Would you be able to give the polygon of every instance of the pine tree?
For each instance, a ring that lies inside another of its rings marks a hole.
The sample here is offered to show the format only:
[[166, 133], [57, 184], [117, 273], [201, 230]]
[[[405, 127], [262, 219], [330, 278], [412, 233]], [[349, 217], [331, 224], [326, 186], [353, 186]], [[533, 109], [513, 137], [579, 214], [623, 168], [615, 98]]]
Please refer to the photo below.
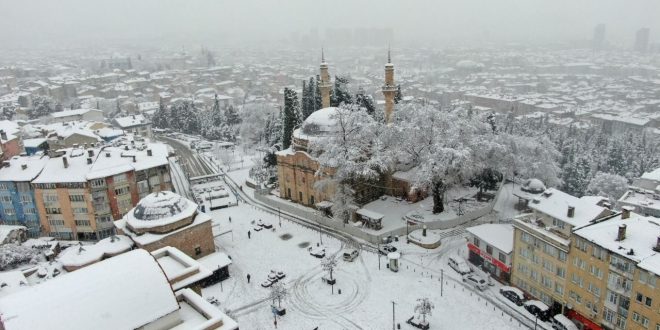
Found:
[[241, 119], [237, 112], [233, 106], [234, 105], [229, 105], [225, 110], [225, 116], [227, 125], [232, 126], [239, 124], [240, 124]]
[[300, 108], [298, 99], [297, 94], [293, 89], [285, 88], [284, 93], [284, 109], [282, 131], [282, 148], [285, 149], [290, 148], [293, 131], [296, 125], [299, 123], [300, 119], [299, 115], [300, 113]]
[[314, 87], [315, 85], [314, 94], [314, 98], [315, 102], [314, 111], [318, 110], [322, 108], [322, 97], [320, 89], [320, 78], [318, 74], [313, 84]]
[[163, 129], [165, 128], [169, 128], [170, 127], [169, 123], [170, 115], [168, 109], [164, 104], [164, 103], [161, 97], [159, 100], [159, 107], [154, 114], [152, 122], [155, 127]]
[[352, 104], [353, 102], [352, 98], [348, 90], [348, 79], [344, 77], [340, 76], [335, 76], [335, 80], [333, 92], [331, 96], [331, 106], [337, 107], [343, 104]]
[[360, 89], [356, 95], [355, 100], [356, 104], [360, 107], [365, 109], [367, 113], [373, 116], [374, 116], [375, 112], [375, 108], [372, 97], [369, 95], [364, 94], [364, 90]]
[[585, 193], [591, 178], [591, 170], [589, 162], [585, 157], [579, 157], [576, 161], [569, 164], [563, 174], [564, 185], [562, 191], [574, 196], [579, 197], [583, 196]]

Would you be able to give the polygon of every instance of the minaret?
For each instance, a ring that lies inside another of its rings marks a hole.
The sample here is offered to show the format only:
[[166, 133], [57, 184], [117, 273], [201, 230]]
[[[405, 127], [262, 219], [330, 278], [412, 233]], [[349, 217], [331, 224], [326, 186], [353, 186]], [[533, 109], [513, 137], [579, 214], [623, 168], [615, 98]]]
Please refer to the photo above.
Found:
[[391, 122], [391, 118], [394, 108], [394, 99], [396, 92], [396, 87], [394, 83], [394, 66], [391, 62], [391, 55], [388, 47], [388, 60], [385, 66], [385, 83], [382, 88], [382, 90], [385, 100], [385, 116], [384, 116], [386, 124], [388, 124]]
[[330, 79], [328, 71], [328, 65], [325, 61], [323, 49], [322, 50], [322, 55], [320, 67], [320, 77], [319, 88], [321, 93], [322, 99], [322, 108], [330, 107], [330, 91], [332, 86], [330, 82]]

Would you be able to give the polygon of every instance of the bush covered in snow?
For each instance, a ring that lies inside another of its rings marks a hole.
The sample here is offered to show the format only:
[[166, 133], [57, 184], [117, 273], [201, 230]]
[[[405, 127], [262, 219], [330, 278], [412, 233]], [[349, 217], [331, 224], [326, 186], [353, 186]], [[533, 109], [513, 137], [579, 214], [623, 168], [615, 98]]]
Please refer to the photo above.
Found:
[[22, 246], [13, 244], [9, 244], [0, 246], [0, 270], [12, 269], [22, 264], [27, 263], [37, 263], [39, 260], [39, 252], [27, 247]]

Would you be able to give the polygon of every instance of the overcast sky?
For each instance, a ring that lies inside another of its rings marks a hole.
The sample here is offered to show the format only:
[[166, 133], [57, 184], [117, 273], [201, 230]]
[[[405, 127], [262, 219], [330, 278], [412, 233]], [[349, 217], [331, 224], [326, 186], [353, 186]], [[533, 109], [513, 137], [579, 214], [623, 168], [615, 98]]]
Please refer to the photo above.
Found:
[[660, 41], [660, 0], [370, 0], [233, 0], [114, 0], [110, 1], [82, 0], [0, 0], [0, 41], [5, 45], [39, 45], [45, 43], [80, 43], [121, 41], [170, 44], [227, 43], [235, 45], [243, 41], [247, 44], [289, 38], [293, 31], [304, 33], [317, 27], [322, 37], [327, 27], [357, 28], [362, 27], [392, 28], [395, 36], [394, 44], [412, 40], [437, 46], [461, 40], [476, 44], [488, 40], [499, 42], [523, 42], [531, 40], [546, 42], [590, 39], [597, 23], [607, 24], [607, 41], [627, 46], [633, 43], [635, 31], [641, 27], [651, 27], [651, 41]]

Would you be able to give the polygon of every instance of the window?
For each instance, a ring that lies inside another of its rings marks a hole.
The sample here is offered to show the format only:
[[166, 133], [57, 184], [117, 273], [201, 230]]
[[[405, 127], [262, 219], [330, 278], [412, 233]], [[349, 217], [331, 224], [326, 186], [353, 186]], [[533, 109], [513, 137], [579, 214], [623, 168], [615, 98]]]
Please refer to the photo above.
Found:
[[20, 198], [21, 202], [26, 203], [28, 203], [32, 201], [32, 200], [31, 196], [27, 195], [21, 195]]
[[12, 196], [4, 195], [0, 197], [0, 200], [3, 202], [11, 202], [11, 197]]
[[632, 316], [632, 320], [638, 323], [641, 323], [641, 317], [638, 313], [634, 312], [633, 312]]
[[84, 202], [85, 200], [84, 195], [69, 195], [69, 198], [71, 202]]
[[5, 215], [11, 216], [16, 214], [15, 210], [12, 208], [6, 208], [4, 209]]
[[24, 210], [24, 214], [36, 214], [36, 209], [34, 208], [25, 208]]
[[563, 286], [560, 284], [556, 282], [555, 283], [555, 292], [560, 295], [563, 295]]
[[52, 226], [64, 226], [64, 222], [63, 220], [51, 219], [50, 218], [49, 223]]
[[105, 179], [93, 179], [95, 180], [91, 180], [91, 186], [94, 187], [101, 187], [105, 186]]
[[637, 291], [635, 300], [640, 303], [644, 302], [643, 301], [644, 296], [640, 293], [638, 292]]
[[124, 174], [115, 175], [113, 178], [113, 181], [115, 184], [118, 183], [126, 182], [127, 180], [127, 176], [124, 172]]
[[600, 279], [602, 279], [603, 275], [602, 270], [593, 265], [591, 265], [590, 268], [590, 273], [594, 276]]
[[84, 214], [88, 213], [88, 209], [86, 208], [73, 208], [73, 213], [78, 214]]
[[480, 240], [476, 237], [474, 237], [473, 242], [474, 240], [474, 245], [477, 247], [481, 246], [480, 245]]
[[76, 227], [77, 226], [90, 226], [90, 221], [88, 220], [75, 220]]
[[521, 234], [521, 240], [527, 243], [532, 243], [532, 239], [533, 240], [532, 236], [527, 233], [523, 232]]
[[606, 308], [605, 308], [603, 312], [603, 316], [604, 320], [610, 323], [614, 323], [616, 315], [616, 313]]
[[653, 306], [652, 305], [652, 298], [650, 297], [646, 297], [645, 301], [645, 305], [649, 307]]
[[45, 208], [46, 213], [49, 214], [61, 214], [61, 209], [59, 208]]
[[565, 227], [565, 223], [562, 221], [557, 219], [553, 219], [553, 226], [558, 227], [556, 228], [564, 229]]
[[126, 187], [123, 187], [114, 189], [116, 195], [121, 195], [129, 193], [130, 189], [127, 185]]
[[486, 247], [486, 252], [490, 255], [494, 254], [493, 253], [493, 249], [492, 246], [488, 245]]
[[575, 241], [576, 245], [576, 249], [577, 248], [582, 251], [585, 252], [587, 251], [587, 249], [588, 244], [585, 240], [577, 238]]
[[0, 190], [6, 190], [8, 189], [8, 185], [5, 183], [0, 183]]
[[195, 255], [200, 255], [202, 253], [201, 248], [201, 246], [200, 245], [196, 245], [194, 248], [195, 252]]
[[43, 199], [44, 197], [44, 202], [58, 202], [58, 198], [57, 195], [48, 194], [44, 194]]
[[498, 259], [502, 262], [506, 262], [506, 255], [504, 253], [500, 252], [499, 251]]
[[557, 267], [556, 270], [556, 274], [558, 277], [565, 278], [566, 274], [565, 269], [562, 267]]
[[561, 261], [565, 261], [567, 260], [567, 256], [566, 252], [560, 251], [559, 250], [558, 259]]

